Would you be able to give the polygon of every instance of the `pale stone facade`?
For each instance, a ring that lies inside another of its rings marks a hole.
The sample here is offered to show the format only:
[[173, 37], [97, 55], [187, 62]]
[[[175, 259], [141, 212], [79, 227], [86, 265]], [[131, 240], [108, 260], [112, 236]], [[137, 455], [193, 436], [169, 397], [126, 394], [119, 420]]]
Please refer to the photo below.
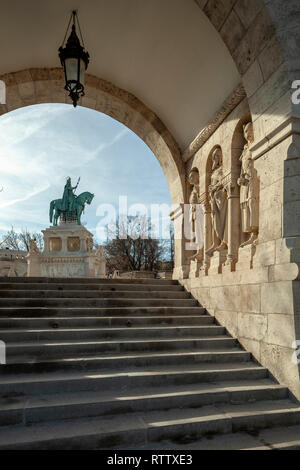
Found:
[[0, 249], [0, 276], [7, 277], [25, 277], [27, 274], [27, 262], [25, 257], [28, 252], [20, 250], [4, 249]]
[[28, 265], [28, 276], [39, 277], [56, 277], [61, 278], [66, 277], [71, 278], [76, 277], [80, 278], [85, 277], [89, 277], [106, 278], [106, 262], [103, 251], [103, 247], [99, 247], [97, 251], [93, 251], [93, 234], [83, 226], [73, 223], [65, 222], [56, 227], [50, 227], [42, 231], [44, 236], [44, 249], [42, 254], [37, 248], [33, 240], [27, 257]]

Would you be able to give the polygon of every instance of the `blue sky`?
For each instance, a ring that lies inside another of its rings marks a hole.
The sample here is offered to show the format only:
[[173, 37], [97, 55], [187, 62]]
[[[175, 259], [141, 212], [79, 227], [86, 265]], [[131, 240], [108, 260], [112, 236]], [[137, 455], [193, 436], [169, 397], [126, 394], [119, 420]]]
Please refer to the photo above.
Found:
[[168, 186], [160, 165], [149, 148], [129, 129], [104, 114], [81, 107], [74, 109], [72, 105], [62, 104], [41, 104], [18, 109], [0, 117], [0, 160], [1, 164], [0, 185], [4, 188], [0, 195], [0, 238], [13, 225], [16, 230], [26, 228], [31, 231], [39, 231], [51, 225], [48, 216], [50, 201], [62, 197], [66, 177], [71, 176], [73, 186], [81, 176], [77, 194], [88, 190], [95, 194], [92, 204], [86, 208], [81, 221], [95, 234], [97, 224], [101, 218], [95, 214], [100, 203], [111, 204], [118, 208], [119, 195], [128, 196], [128, 204], [141, 203], [149, 207], [151, 203], [171, 205]]

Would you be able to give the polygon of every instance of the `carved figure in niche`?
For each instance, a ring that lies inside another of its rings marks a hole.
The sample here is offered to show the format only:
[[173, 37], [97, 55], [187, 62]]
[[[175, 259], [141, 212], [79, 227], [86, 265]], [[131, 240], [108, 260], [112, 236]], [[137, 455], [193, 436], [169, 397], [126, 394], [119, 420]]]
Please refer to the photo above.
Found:
[[243, 243], [239, 246], [243, 247], [249, 244], [256, 244], [258, 236], [258, 202], [259, 184], [257, 174], [249, 147], [254, 140], [253, 126], [252, 121], [243, 126], [244, 136], [247, 142], [244, 147], [243, 151], [240, 158], [241, 164], [241, 172], [240, 177], [237, 182], [240, 187], [241, 226], [243, 233], [250, 234], [250, 237]]
[[227, 249], [228, 238], [227, 233], [227, 194], [222, 183], [223, 174], [222, 167], [222, 151], [220, 147], [217, 147], [212, 154], [212, 168], [211, 183], [209, 187], [209, 197], [211, 206], [212, 228], [212, 246], [205, 253], [211, 256], [215, 250], [220, 251]]
[[40, 252], [36, 244], [36, 240], [34, 239], [30, 239], [29, 246], [29, 253], [32, 254], [40, 254]]
[[201, 215], [199, 199], [199, 173], [197, 168], [193, 168], [190, 172], [188, 178], [189, 183], [193, 188], [189, 200], [190, 207], [189, 208], [189, 221], [192, 233], [194, 237], [192, 241], [194, 242], [197, 247], [197, 253], [190, 257], [191, 261], [196, 259], [201, 260], [203, 257], [203, 238], [201, 233], [202, 227], [201, 223], [202, 219]]

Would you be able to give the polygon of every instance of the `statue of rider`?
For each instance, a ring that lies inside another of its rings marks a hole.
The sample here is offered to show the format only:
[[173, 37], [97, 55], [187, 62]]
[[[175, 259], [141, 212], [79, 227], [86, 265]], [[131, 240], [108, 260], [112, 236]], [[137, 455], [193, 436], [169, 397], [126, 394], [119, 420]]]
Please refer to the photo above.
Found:
[[71, 177], [67, 177], [67, 180], [64, 189], [62, 200], [62, 211], [71, 212], [75, 210], [75, 199], [76, 197], [74, 193], [78, 186], [80, 178], [78, 181], [75, 187], [72, 187], [71, 181]]

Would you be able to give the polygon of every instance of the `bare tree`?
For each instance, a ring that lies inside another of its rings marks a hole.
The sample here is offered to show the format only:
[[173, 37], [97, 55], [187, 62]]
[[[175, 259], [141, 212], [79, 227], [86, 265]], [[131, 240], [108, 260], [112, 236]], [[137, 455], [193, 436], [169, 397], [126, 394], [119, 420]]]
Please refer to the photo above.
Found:
[[23, 229], [19, 232], [16, 232], [13, 225], [10, 230], [2, 237], [2, 241], [1, 246], [4, 246], [14, 250], [29, 251], [30, 240], [35, 239], [37, 246], [41, 251], [43, 248], [43, 237], [41, 233], [35, 232], [30, 232], [27, 228]]
[[150, 270], [155, 270], [157, 264], [165, 250], [164, 243], [160, 240], [154, 239], [150, 237], [151, 227], [149, 220], [144, 216], [138, 216], [136, 217], [129, 217], [125, 220], [119, 220], [117, 224], [111, 224], [108, 228], [108, 239], [105, 248], [107, 256], [107, 263], [110, 271], [116, 270], [125, 270], [138, 271], [142, 268]]

